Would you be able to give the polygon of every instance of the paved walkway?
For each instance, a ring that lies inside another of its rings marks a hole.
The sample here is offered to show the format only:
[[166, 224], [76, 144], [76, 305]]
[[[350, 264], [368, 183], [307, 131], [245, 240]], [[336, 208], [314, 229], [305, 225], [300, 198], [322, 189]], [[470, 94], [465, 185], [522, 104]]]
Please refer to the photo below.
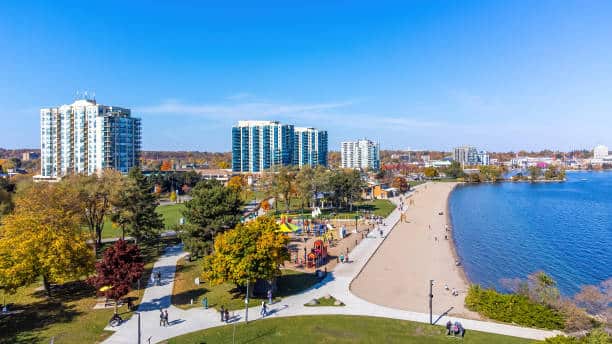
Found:
[[[429, 314], [394, 309], [374, 304], [359, 298], [350, 291], [350, 285], [360, 272], [398, 221], [400, 216], [399, 211], [395, 210], [385, 221], [383, 228], [383, 237], [373, 232], [349, 253], [351, 263], [341, 264], [321, 282], [305, 292], [284, 299], [269, 307], [270, 317], [282, 317], [304, 315], [354, 315], [373, 316], [429, 323]], [[177, 260], [185, 254], [179, 245], [168, 249], [154, 266], [154, 273], [158, 271], [162, 272], [162, 284], [158, 286], [149, 285], [145, 291], [142, 302], [138, 309], [141, 315], [142, 343], [157, 342], [187, 333], [223, 325], [220, 321], [220, 315], [213, 309], [205, 310], [201, 308], [182, 310], [171, 305], [171, 297]], [[466, 329], [539, 340], [558, 334], [557, 332], [526, 328], [497, 323], [473, 320], [434, 314], [433, 319], [443, 326], [448, 320], [461, 322]], [[116, 332], [104, 342], [106, 343], [137, 343], [138, 316], [134, 316], [118, 328], [106, 328]], [[345, 303], [345, 307], [304, 307], [305, 303], [312, 299], [321, 297], [329, 294]], [[159, 308], [168, 309], [170, 326], [166, 327], [159, 327]], [[249, 311], [249, 321], [259, 318], [260, 307], [251, 307]], [[244, 317], [244, 310], [233, 312], [233, 321], [242, 321]]]

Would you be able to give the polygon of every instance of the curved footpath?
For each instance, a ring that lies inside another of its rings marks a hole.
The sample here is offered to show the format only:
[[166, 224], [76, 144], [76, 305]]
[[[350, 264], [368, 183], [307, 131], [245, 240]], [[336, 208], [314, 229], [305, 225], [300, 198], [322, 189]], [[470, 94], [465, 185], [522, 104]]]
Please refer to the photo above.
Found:
[[[461, 267], [456, 266], [452, 236], [452, 231], [446, 231], [446, 226], [453, 227], [448, 223], [447, 202], [450, 194], [457, 183], [446, 182], [442, 183], [431, 183], [412, 195], [406, 204], [410, 203], [405, 212], [408, 220], [398, 223], [359, 275], [352, 283], [351, 290], [358, 296], [373, 303], [393, 308], [429, 313], [428, 297], [429, 291], [429, 280], [434, 280], [433, 291], [433, 311], [440, 314], [447, 312], [451, 315], [473, 319], [481, 319], [478, 314], [467, 309], [464, 303], [466, 293], [469, 285]], [[457, 290], [458, 295], [453, 295], [452, 290]]]
[[[341, 264], [321, 282], [310, 289], [299, 294], [285, 298], [268, 308], [271, 317], [284, 317], [304, 315], [353, 315], [372, 316], [429, 323], [429, 314], [391, 308], [369, 302], [353, 294], [350, 289], [351, 282], [356, 278], [384, 240], [376, 233], [372, 233], [350, 252], [351, 263]], [[223, 325], [218, 312], [213, 309], [196, 308], [188, 310], [182, 310], [171, 305], [171, 298], [177, 261], [185, 254], [180, 246], [169, 247], [154, 266], [153, 273], [162, 272], [162, 282], [160, 286], [148, 285], [138, 309], [141, 315], [142, 343], [155, 343], [187, 333]], [[443, 316], [434, 313], [434, 320], [438, 319], [437, 324], [445, 324], [448, 320], [461, 322], [466, 329], [524, 338], [541, 340], [555, 335], [560, 332], [534, 329], [483, 321]], [[138, 317], [136, 315], [116, 329], [107, 326], [106, 330], [115, 331], [104, 343], [135, 343], [137, 339]], [[312, 299], [321, 297], [329, 294], [345, 303], [345, 307], [304, 307], [305, 303]], [[399, 221], [400, 213], [396, 208], [387, 218], [383, 227], [385, 238]], [[168, 309], [170, 326], [166, 327], [159, 327], [159, 308]], [[259, 318], [259, 307], [251, 307], [249, 311], [250, 321]], [[244, 309], [232, 313], [234, 321], [242, 321], [244, 317]], [[397, 203], [398, 199], [392, 200]]]

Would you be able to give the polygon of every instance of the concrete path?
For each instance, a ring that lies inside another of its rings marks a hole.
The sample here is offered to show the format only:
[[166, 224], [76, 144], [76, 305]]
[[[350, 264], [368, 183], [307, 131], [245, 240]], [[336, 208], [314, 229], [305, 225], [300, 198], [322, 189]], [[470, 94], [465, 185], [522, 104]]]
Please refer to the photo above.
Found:
[[[349, 253], [350, 263], [340, 265], [322, 281], [310, 289], [300, 294], [288, 297], [269, 307], [269, 317], [283, 317], [305, 315], [353, 315], [372, 316], [414, 321], [429, 324], [429, 314], [394, 309], [374, 304], [357, 297], [350, 291], [350, 284], [358, 275], [398, 221], [400, 216], [399, 210], [395, 210], [385, 221], [383, 228], [383, 237], [373, 232]], [[154, 272], [162, 271], [162, 286], [148, 285], [138, 310], [141, 315], [141, 323], [142, 343], [148, 343], [149, 337], [151, 343], [156, 343], [179, 335], [222, 325], [219, 314], [213, 309], [196, 308], [188, 310], [182, 310], [170, 305], [176, 261], [185, 254], [179, 245], [168, 249], [154, 266]], [[448, 320], [461, 322], [467, 330], [474, 330], [524, 338], [541, 340], [555, 335], [560, 332], [534, 329], [489, 322], [457, 318], [434, 314], [433, 318], [437, 324], [444, 325]], [[137, 343], [138, 316], [135, 316], [117, 328], [106, 328], [116, 332], [104, 342], [106, 343]], [[322, 297], [329, 294], [345, 303], [345, 307], [304, 307], [305, 303], [312, 299]], [[166, 327], [159, 327], [159, 308], [168, 309], [170, 326]], [[249, 311], [249, 321], [259, 318], [260, 307], [251, 307]], [[244, 321], [244, 310], [232, 312], [232, 321]]]

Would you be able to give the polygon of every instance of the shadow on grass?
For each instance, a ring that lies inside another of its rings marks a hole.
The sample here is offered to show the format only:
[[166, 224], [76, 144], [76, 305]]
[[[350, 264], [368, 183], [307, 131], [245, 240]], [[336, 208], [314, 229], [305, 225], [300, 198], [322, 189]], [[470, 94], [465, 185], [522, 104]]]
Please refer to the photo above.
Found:
[[56, 299], [52, 298], [43, 300], [23, 306], [22, 305], [12, 310], [18, 310], [23, 312], [3, 317], [0, 320], [0, 344], [17, 343], [38, 343], [42, 342], [37, 333], [42, 330], [53, 324], [60, 323], [67, 323], [72, 321], [82, 313], [75, 310], [73, 305], [66, 305]]
[[[180, 306], [190, 305], [193, 299], [195, 303], [202, 296], [208, 292], [209, 290], [205, 288], [200, 288], [196, 289], [192, 289], [176, 294], [172, 295], [172, 304]], [[214, 305], [209, 305], [210, 308]]]
[[278, 289], [276, 295], [280, 297], [284, 297], [296, 294], [308, 289], [316, 284], [320, 281], [315, 274], [311, 273], [299, 272], [291, 273], [285, 274], [279, 277], [277, 282], [278, 284]]

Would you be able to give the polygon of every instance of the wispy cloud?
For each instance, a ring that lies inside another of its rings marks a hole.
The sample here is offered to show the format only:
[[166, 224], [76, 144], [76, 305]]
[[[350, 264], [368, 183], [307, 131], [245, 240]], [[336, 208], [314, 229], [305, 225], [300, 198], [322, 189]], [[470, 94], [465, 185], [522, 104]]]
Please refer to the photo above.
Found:
[[298, 115], [302, 115], [306, 116], [310, 113], [318, 113], [350, 106], [354, 103], [349, 101], [322, 103], [288, 103], [257, 101], [209, 104], [192, 104], [186, 103], [176, 100], [166, 100], [159, 104], [141, 107], [135, 109], [137, 112], [145, 114], [160, 114], [182, 116], [180, 115], [200, 116], [212, 119], [264, 118], [271, 118], [277, 116]]

